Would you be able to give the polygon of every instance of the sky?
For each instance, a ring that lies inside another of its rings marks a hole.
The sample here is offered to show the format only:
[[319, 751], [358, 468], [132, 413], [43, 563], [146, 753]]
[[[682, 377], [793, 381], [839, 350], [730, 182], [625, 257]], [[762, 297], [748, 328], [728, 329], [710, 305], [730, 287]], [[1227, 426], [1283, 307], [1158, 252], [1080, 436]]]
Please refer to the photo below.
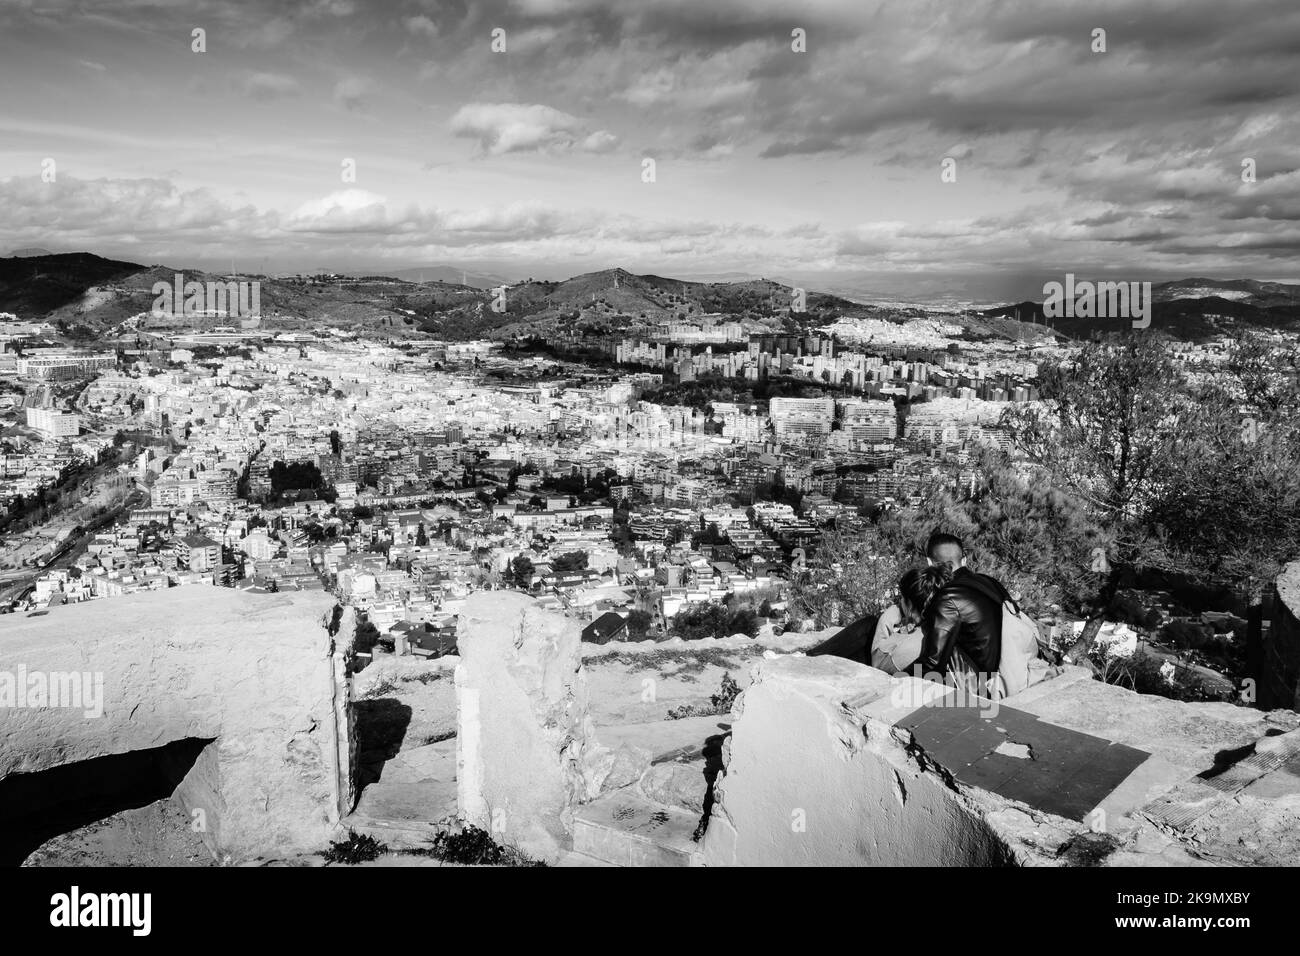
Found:
[[[1125, 278], [1212, 276], [1300, 281], [1300, 3], [1295, 0], [612, 0], [310, 0], [288, 3], [271, 0], [0, 0], [0, 255], [24, 247], [91, 252], [142, 263], [258, 271], [391, 271], [443, 264], [515, 277], [559, 278], [610, 267], [689, 277], [761, 276], [833, 290], [1016, 298], [1065, 273]], [[1244, 161], [1253, 161], [1255, 182], [1243, 182]]]

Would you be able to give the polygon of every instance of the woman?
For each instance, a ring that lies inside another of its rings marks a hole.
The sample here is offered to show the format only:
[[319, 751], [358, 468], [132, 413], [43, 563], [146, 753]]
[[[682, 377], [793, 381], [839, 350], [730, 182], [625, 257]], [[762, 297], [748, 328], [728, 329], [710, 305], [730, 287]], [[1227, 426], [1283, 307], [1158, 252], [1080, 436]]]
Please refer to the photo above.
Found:
[[903, 574], [898, 583], [896, 603], [882, 613], [876, 627], [871, 646], [871, 665], [892, 675], [909, 671], [920, 656], [923, 640], [921, 625], [926, 608], [935, 594], [947, 583], [948, 571], [942, 567], [911, 568]]
[[[898, 604], [903, 620], [909, 624], [917, 636], [912, 661], [904, 670], [912, 671], [921, 655], [921, 649], [927, 628], [934, 628], [933, 615], [929, 614], [936, 597], [952, 582], [953, 572], [947, 565], [941, 564], [907, 571], [900, 579]], [[988, 693], [981, 684], [977, 667], [962, 649], [953, 647], [945, 673], [927, 673], [915, 675], [981, 696]]]

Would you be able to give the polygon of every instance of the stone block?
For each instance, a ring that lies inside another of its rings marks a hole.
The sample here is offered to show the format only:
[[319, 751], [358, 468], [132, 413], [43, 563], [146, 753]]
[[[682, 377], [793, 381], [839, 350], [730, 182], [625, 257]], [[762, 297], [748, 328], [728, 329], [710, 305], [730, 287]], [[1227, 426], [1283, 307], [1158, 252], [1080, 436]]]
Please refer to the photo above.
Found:
[[350, 685], [343, 673], [342, 650], [351, 639], [352, 615], [336, 617], [333, 599], [317, 592], [257, 594], [225, 588], [187, 587], [62, 607], [47, 615], [6, 624], [0, 634], [0, 673], [91, 674], [103, 690], [97, 714], [66, 706], [0, 708], [0, 779], [183, 741], [208, 742], [174, 793], [202, 824], [201, 838], [214, 854], [238, 860], [321, 850], [352, 803]]
[[586, 681], [581, 669], [580, 623], [538, 608], [534, 599], [514, 592], [481, 592], [468, 598], [458, 629], [459, 664], [456, 669], [458, 806], [463, 820], [490, 832], [498, 842], [515, 847], [534, 858], [554, 863], [572, 848], [572, 808], [599, 790], [590, 772], [601, 764], [588, 713]]

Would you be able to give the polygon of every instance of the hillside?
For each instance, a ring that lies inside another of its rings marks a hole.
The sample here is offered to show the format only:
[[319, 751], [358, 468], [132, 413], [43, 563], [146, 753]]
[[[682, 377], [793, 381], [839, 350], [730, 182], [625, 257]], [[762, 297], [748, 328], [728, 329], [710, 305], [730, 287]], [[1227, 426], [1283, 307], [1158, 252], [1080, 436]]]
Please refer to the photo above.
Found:
[[106, 259], [87, 252], [55, 255], [18, 256], [0, 259], [0, 312], [9, 312], [24, 318], [43, 318], [61, 307], [80, 299], [87, 289], [99, 284], [120, 281], [144, 268], [138, 264]]
[[505, 287], [505, 312], [491, 311], [491, 293], [482, 302], [444, 309], [435, 304], [420, 310], [423, 329], [443, 336], [486, 335], [497, 338], [534, 335], [551, 335], [564, 330], [596, 335], [622, 333], [674, 319], [697, 319], [706, 314], [719, 313], [749, 321], [755, 328], [809, 328], [821, 323], [831, 313], [862, 308], [848, 301], [816, 292], [808, 293], [808, 313], [792, 322], [786, 314], [791, 302], [791, 288], [768, 280], [708, 283], [683, 281], [655, 275], [635, 275], [619, 268], [583, 274], [561, 282], [529, 280]]
[[[156, 297], [152, 290], [156, 281], [174, 282], [179, 271], [185, 281], [226, 282], [230, 277], [164, 265], [147, 266], [105, 259], [85, 252], [41, 257], [0, 259], [0, 312], [10, 312], [23, 318], [42, 319], [103, 334], [114, 331], [130, 318], [152, 309]], [[323, 282], [246, 275], [233, 278], [260, 282], [260, 302], [265, 325], [270, 328], [300, 329], [322, 324], [358, 330], [384, 328], [414, 332], [416, 320], [406, 301], [452, 305], [485, 295], [478, 290], [436, 282], [422, 285], [394, 278], [372, 277]]]
[[[1300, 286], [1253, 280], [1222, 280], [1190, 278], [1152, 285], [1153, 306], [1151, 327], [1179, 339], [1196, 340], [1228, 333], [1237, 326], [1300, 332]], [[1129, 327], [1128, 323], [1111, 318], [1064, 317], [1047, 320], [1040, 302], [1026, 301], [982, 312], [985, 318], [1018, 318], [1023, 322], [1049, 323], [1058, 334], [1077, 339], [1087, 338], [1095, 333], [1117, 332]]]

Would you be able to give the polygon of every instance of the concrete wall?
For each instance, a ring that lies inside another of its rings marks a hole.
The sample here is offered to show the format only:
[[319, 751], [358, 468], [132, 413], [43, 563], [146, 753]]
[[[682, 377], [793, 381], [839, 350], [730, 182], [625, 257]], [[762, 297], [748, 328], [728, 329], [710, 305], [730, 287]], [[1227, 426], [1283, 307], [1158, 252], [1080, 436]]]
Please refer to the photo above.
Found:
[[1009, 862], [1010, 852], [997, 834], [938, 774], [922, 770], [891, 732], [890, 723], [862, 715], [845, 702], [878, 699], [889, 691], [889, 677], [881, 672], [838, 658], [780, 658], [756, 665], [752, 684], [737, 701], [731, 740], [724, 748], [724, 772], [715, 784], [715, 802], [704, 840], [704, 861], [711, 866], [987, 866]]
[[87, 716], [83, 707], [0, 707], [0, 776], [35, 772], [96, 757], [155, 747], [185, 738], [213, 740], [176, 791], [188, 809], [202, 811], [204, 841], [214, 853], [237, 860], [321, 849], [353, 801], [349, 752], [353, 737], [349, 715], [349, 682], [343, 677], [342, 650], [352, 639], [352, 616], [335, 621], [331, 597], [309, 593], [265, 595], [220, 588], [188, 587], [58, 608], [41, 617], [10, 619], [0, 626], [0, 681], [6, 674], [76, 672], [102, 679], [102, 716]]

